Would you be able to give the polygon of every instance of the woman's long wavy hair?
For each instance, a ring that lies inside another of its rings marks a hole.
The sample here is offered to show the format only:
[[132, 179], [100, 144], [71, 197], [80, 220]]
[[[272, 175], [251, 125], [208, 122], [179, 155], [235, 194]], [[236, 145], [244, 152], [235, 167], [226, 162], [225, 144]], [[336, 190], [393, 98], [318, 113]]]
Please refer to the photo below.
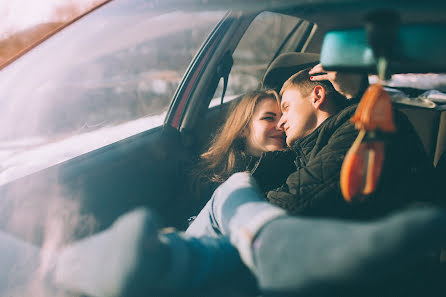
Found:
[[200, 175], [200, 179], [205, 178], [213, 182], [224, 182], [233, 172], [236, 167], [241, 165], [236, 163], [240, 157], [244, 160], [246, 155], [245, 148], [245, 130], [249, 125], [256, 107], [258, 103], [265, 99], [275, 99], [280, 106], [280, 99], [276, 91], [272, 90], [258, 90], [247, 93], [235, 107], [230, 114], [228, 118], [211, 143], [209, 149], [201, 155], [199, 167], [201, 171]]

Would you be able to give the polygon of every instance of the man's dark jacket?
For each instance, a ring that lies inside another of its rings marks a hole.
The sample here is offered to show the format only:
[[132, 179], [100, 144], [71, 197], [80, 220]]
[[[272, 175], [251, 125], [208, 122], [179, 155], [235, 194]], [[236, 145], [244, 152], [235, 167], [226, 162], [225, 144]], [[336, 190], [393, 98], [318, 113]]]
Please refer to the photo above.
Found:
[[[426, 180], [431, 171], [430, 167], [420, 141], [412, 126], [405, 115], [399, 112], [394, 112], [394, 118], [397, 129], [396, 133], [382, 136], [386, 143], [383, 169], [377, 191], [367, 197], [362, 197], [350, 203], [345, 201], [340, 191], [340, 170], [345, 156], [358, 134], [350, 120], [356, 109], [355, 104], [330, 117], [326, 120], [312, 133], [300, 139], [293, 144], [291, 152], [284, 152], [282, 159], [277, 152], [264, 154], [253, 173], [263, 190], [269, 189], [281, 179], [282, 186], [267, 193], [267, 199], [272, 203], [282, 207], [294, 215], [300, 215], [334, 217], [350, 219], [365, 219], [377, 217], [405, 206], [427, 195], [420, 190], [427, 190], [422, 180]], [[294, 168], [279, 164], [288, 164], [291, 156], [294, 160]], [[272, 180], [275, 182], [267, 184], [266, 180]], [[270, 154], [275, 155], [271, 159]]]

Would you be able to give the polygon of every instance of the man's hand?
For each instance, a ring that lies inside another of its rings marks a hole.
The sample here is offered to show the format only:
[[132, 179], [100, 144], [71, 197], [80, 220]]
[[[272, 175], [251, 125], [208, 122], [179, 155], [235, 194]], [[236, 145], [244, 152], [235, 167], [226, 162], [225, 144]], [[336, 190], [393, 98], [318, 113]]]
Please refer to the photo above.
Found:
[[320, 63], [318, 64], [309, 71], [309, 75], [314, 75], [309, 78], [313, 81], [321, 81], [326, 80], [330, 81], [336, 90], [348, 99], [350, 99], [358, 95], [358, 91], [360, 90], [363, 75], [359, 74], [345, 73], [334, 71], [325, 71]]

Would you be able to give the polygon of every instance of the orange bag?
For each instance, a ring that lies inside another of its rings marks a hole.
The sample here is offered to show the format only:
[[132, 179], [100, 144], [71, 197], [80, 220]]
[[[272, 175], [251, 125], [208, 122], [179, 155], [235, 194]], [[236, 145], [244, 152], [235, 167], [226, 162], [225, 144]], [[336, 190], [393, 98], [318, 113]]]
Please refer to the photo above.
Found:
[[369, 87], [364, 94], [354, 115], [351, 120], [360, 131], [357, 138], [345, 156], [340, 173], [340, 184], [342, 193], [346, 201], [350, 202], [354, 199], [363, 197], [371, 194], [376, 190], [384, 160], [384, 152], [385, 146], [383, 140], [376, 136], [375, 131], [380, 130], [387, 133], [396, 131], [393, 119], [392, 105], [390, 97], [380, 84], [374, 84]]
[[[373, 193], [377, 185], [381, 171], [384, 159], [384, 142], [377, 140], [362, 142], [364, 136], [359, 135], [357, 139], [350, 149], [345, 157], [341, 170], [340, 176], [341, 190], [346, 201], [351, 202], [354, 197], [362, 197]], [[365, 135], [365, 129], [360, 132]]]
[[393, 119], [392, 105], [390, 97], [380, 84], [374, 84], [368, 87], [361, 100], [356, 111], [351, 120], [355, 125], [358, 130], [364, 129], [369, 131], [373, 131], [379, 129], [383, 132], [392, 132], [396, 131]]

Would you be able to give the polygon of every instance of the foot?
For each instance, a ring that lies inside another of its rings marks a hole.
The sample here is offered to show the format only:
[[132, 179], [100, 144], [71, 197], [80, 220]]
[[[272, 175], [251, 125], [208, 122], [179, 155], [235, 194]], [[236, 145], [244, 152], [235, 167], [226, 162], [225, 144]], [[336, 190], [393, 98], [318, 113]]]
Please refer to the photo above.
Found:
[[62, 250], [56, 261], [54, 272], [54, 279], [57, 286], [67, 290], [92, 296], [133, 296], [145, 291], [159, 279], [163, 272], [167, 258], [167, 249], [163, 246], [158, 237], [158, 226], [156, 216], [152, 213], [145, 209], [138, 209], [121, 217], [107, 230], [69, 245]]

